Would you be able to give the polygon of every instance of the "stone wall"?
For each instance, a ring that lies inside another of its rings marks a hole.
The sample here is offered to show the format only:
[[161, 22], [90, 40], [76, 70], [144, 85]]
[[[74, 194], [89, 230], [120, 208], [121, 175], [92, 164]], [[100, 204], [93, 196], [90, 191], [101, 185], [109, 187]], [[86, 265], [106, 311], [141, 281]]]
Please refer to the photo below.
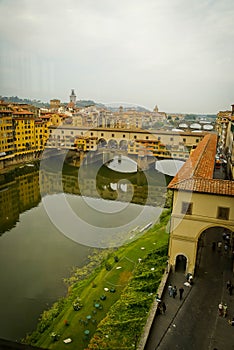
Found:
[[[138, 344], [137, 350], [144, 350], [150, 331], [152, 325], [155, 317], [158, 305], [158, 303], [155, 299], [151, 307], [146, 324], [142, 333], [141, 338]], [[160, 284], [158, 288], [157, 293], [161, 296], [162, 296], [169, 277], [171, 273], [171, 271], [169, 265], [168, 266], [165, 271]]]

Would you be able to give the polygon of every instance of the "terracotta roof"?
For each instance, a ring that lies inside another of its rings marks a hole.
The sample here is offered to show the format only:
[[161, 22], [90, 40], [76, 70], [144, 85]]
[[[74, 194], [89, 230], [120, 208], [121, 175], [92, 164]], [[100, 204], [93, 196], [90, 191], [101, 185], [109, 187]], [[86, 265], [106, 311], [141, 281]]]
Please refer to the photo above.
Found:
[[3, 113], [7, 113], [7, 114], [11, 113], [12, 115], [12, 110], [8, 109], [9, 110], [1, 110], [0, 108], [0, 113], [2, 114]]
[[15, 111], [14, 110], [13, 115], [33, 115], [33, 113], [29, 111], [25, 111], [27, 110], [23, 111]]
[[215, 163], [215, 159], [217, 139], [217, 134], [207, 134], [198, 145], [196, 149], [193, 152], [190, 157], [169, 184], [168, 187], [169, 189], [207, 193], [223, 195], [227, 195], [234, 196], [234, 181], [217, 179], [213, 179], [213, 174]]

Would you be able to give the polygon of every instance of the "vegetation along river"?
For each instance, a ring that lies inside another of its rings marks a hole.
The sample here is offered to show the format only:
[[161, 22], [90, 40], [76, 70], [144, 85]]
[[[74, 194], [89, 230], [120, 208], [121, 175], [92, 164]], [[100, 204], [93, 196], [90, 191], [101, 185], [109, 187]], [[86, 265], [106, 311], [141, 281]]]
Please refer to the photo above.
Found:
[[25, 334], [34, 330], [40, 314], [56, 300], [66, 294], [66, 288], [63, 282], [63, 278], [68, 277], [73, 266], [83, 266], [94, 248], [100, 249], [112, 246], [117, 247], [134, 238], [135, 229], [144, 232], [144, 228], [157, 220], [166, 200], [166, 186], [170, 178], [168, 178], [153, 168], [143, 172], [119, 172], [97, 163], [79, 168], [63, 165], [62, 171], [58, 171], [58, 159], [42, 164], [27, 164], [0, 176], [0, 278], [1, 282], [0, 295], [0, 338], [19, 341]]

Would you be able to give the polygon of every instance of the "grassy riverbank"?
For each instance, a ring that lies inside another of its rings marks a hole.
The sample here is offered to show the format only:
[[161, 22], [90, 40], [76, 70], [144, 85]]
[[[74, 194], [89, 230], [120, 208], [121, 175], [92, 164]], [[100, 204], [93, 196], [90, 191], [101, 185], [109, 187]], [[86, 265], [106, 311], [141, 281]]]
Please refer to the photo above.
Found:
[[[90, 258], [89, 264], [81, 269], [75, 269], [71, 277], [66, 280], [68, 287], [68, 293], [66, 297], [56, 302], [50, 310], [45, 311], [42, 315], [35, 332], [25, 338], [25, 342], [47, 349], [74, 349], [78, 350], [85, 349], [122, 349], [128, 349], [133, 348], [139, 339], [166, 265], [167, 257], [168, 235], [166, 228], [171, 212], [167, 210], [161, 215], [160, 222], [142, 235], [136, 236], [133, 241], [115, 250], [100, 251]], [[64, 339], [72, 339], [71, 343], [65, 344]], [[81, 309], [75, 311], [74, 306]]]

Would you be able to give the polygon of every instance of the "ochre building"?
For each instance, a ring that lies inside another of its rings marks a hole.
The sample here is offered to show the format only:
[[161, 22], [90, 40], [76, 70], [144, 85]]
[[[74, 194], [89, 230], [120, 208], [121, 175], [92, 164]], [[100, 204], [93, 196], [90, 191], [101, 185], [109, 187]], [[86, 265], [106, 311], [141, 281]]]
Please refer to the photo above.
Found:
[[178, 262], [178, 258], [183, 258], [185, 262], [185, 273], [190, 273], [194, 274], [196, 264], [198, 243], [199, 239], [203, 232], [213, 227], [221, 227], [232, 235], [232, 245], [233, 243], [234, 217], [234, 181], [214, 178], [215, 160], [217, 141], [217, 135], [213, 134], [207, 134], [199, 144], [184, 165], [173, 179], [167, 187], [173, 191], [173, 206], [170, 226], [169, 263], [174, 271]]

